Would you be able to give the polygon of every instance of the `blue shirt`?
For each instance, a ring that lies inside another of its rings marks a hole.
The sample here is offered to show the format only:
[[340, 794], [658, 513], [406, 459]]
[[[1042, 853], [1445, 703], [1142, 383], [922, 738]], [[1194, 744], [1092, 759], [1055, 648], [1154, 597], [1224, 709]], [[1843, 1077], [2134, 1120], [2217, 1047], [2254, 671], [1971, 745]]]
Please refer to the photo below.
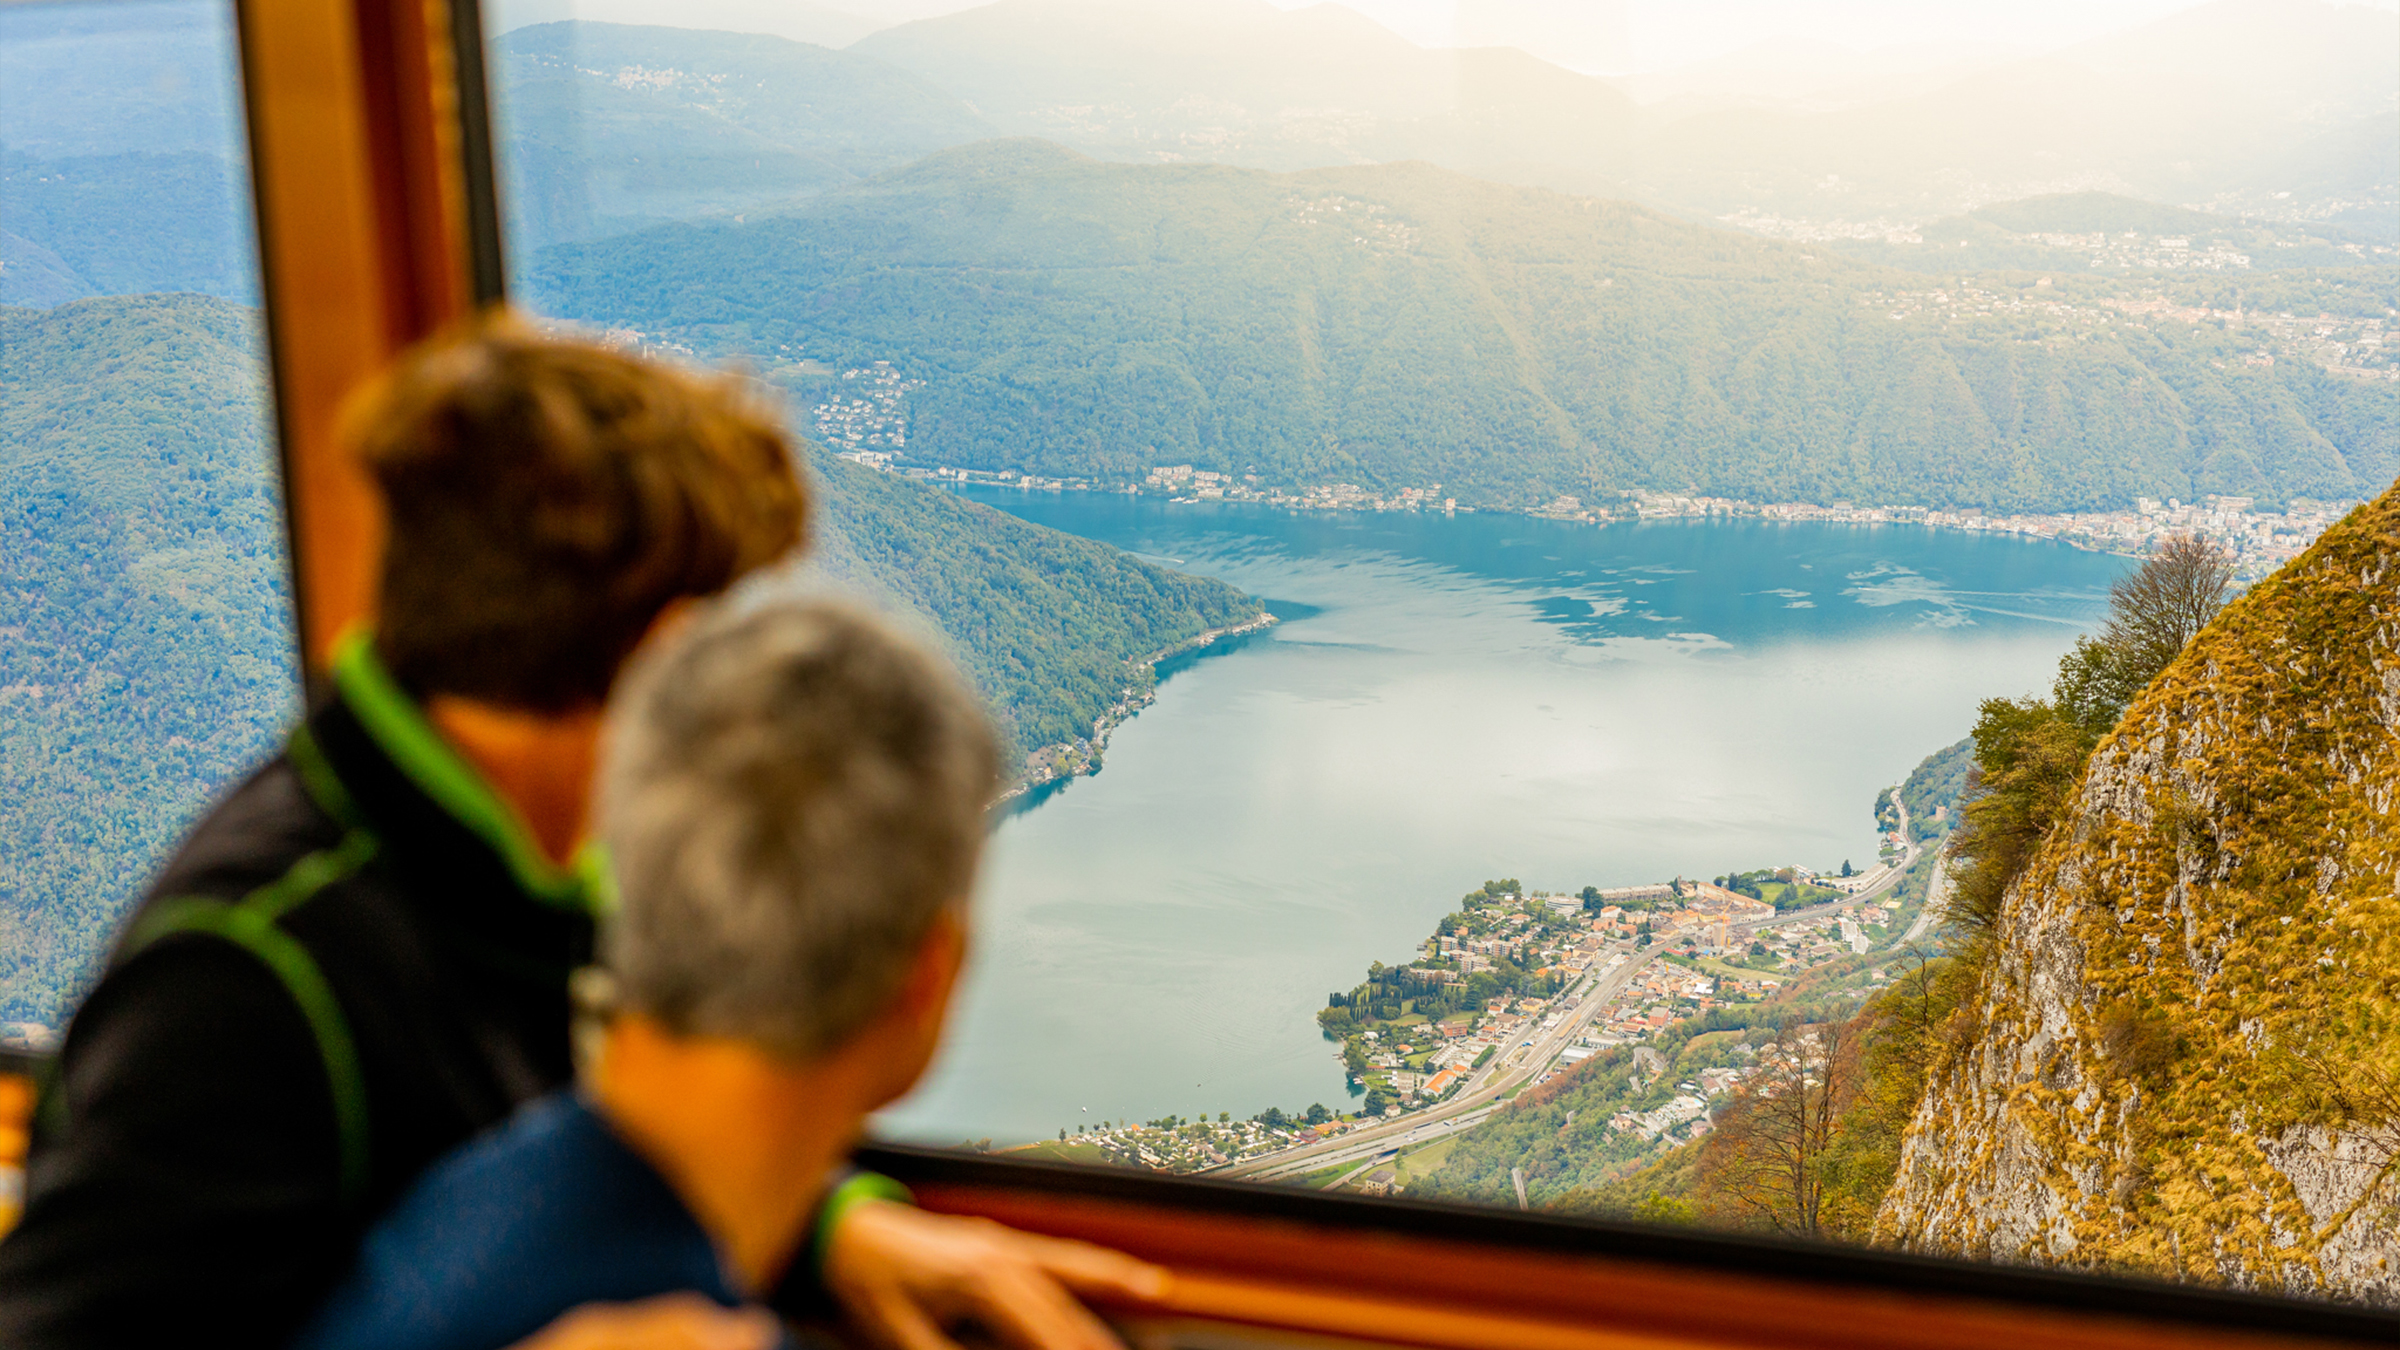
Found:
[[363, 1241], [358, 1264], [295, 1342], [297, 1350], [500, 1350], [542, 1329], [559, 1315], [588, 1301], [623, 1302], [678, 1291], [698, 1292], [730, 1308], [743, 1303], [712, 1242], [668, 1183], [577, 1096], [562, 1092], [533, 1102], [506, 1123], [435, 1163]]

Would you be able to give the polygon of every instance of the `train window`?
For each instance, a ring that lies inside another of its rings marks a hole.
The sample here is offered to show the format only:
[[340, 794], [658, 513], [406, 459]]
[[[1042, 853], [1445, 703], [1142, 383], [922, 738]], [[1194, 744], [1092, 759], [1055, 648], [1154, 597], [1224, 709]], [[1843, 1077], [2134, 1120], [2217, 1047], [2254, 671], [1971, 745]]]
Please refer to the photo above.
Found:
[[[1472, 5], [860, 0], [839, 9], [609, 0], [499, 0], [486, 15], [512, 294], [532, 311], [653, 352], [751, 369], [809, 434], [823, 525], [811, 568], [943, 631], [1018, 746], [1018, 778], [990, 847], [977, 969], [935, 1079], [882, 1120], [893, 1140], [1365, 1194], [1637, 1218], [2388, 1300], [2394, 1062], [2378, 1022], [2388, 957], [2358, 925], [2381, 871], [2341, 859], [2384, 769], [2322, 770], [2323, 801], [2260, 766], [2341, 757], [2377, 715], [2357, 585], [2394, 507], [2400, 190], [2388, 152], [2396, 21], [2386, 7], [2119, 0], [2092, 5]], [[2329, 715], [2304, 726], [2243, 654], [2289, 646]], [[2281, 997], [2297, 976], [2341, 983], [2323, 1004]]]
[[0, 5], [0, 939], [0, 1017], [10, 1041], [43, 1041], [91, 978], [116, 925], [190, 821], [269, 754], [299, 703], [284, 538], [266, 372], [233, 5], [220, 0]]

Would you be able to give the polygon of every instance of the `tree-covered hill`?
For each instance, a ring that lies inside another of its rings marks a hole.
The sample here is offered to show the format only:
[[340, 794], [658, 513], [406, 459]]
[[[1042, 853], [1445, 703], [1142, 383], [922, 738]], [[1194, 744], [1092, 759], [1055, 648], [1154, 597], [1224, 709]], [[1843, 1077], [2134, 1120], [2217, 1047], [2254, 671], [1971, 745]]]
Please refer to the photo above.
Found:
[[[877, 180], [747, 224], [672, 227], [542, 254], [524, 270], [532, 303], [561, 316], [678, 335], [710, 351], [797, 354], [840, 365], [887, 359], [926, 386], [912, 397], [910, 454], [925, 462], [1134, 481], [1151, 465], [1184, 462], [1284, 483], [1443, 484], [1463, 501], [1504, 507], [1633, 487], [1749, 498], [2055, 510], [2123, 507], [2139, 496], [2351, 497], [2378, 492], [2400, 466], [2400, 384], [2329, 379], [2307, 362], [2244, 363], [2257, 341], [2208, 323], [2134, 323], [2114, 309], [2112, 283], [2006, 274], [1938, 283], [1792, 245], [1683, 224], [1634, 205], [1503, 186], [1413, 163], [1283, 174], [1219, 167], [1102, 164], [1044, 142], [1015, 140], [949, 150]], [[2366, 286], [2380, 296], [2392, 270], [2369, 268]]]
[[48, 304], [77, 295], [191, 291], [242, 301], [256, 301], [256, 265], [248, 178], [241, 166], [219, 155], [195, 152], [167, 154], [135, 153], [39, 159], [0, 150], [0, 228], [45, 252], [65, 276], [56, 281], [21, 275], [14, 263], [0, 272], [0, 304]]
[[1147, 690], [1153, 677], [1147, 666], [1128, 665], [1213, 629], [1250, 621], [1262, 612], [1258, 602], [1223, 583], [1160, 568], [1110, 546], [1033, 524], [937, 488], [812, 452], [816, 501], [810, 566], [842, 585], [862, 592], [942, 634], [962, 668], [988, 696], [1022, 751], [1091, 735], [1093, 721], [1131, 690]]
[[0, 308], [0, 624], [0, 1021], [54, 1017], [155, 861], [216, 791], [268, 753], [296, 706], [279, 517], [255, 312], [213, 298], [182, 296], [82, 299], [45, 311]]
[[[297, 705], [281, 534], [256, 312], [208, 296], [89, 297], [45, 310], [0, 308], [0, 1021], [49, 1020], [63, 1007], [156, 861], [216, 793], [272, 752]], [[912, 481], [814, 454], [816, 568], [920, 621], [945, 640], [1025, 750], [1090, 733], [1092, 721], [1152, 676], [1127, 662], [1259, 613], [1258, 604], [1222, 583], [1169, 572], [1102, 545], [1033, 525]]]

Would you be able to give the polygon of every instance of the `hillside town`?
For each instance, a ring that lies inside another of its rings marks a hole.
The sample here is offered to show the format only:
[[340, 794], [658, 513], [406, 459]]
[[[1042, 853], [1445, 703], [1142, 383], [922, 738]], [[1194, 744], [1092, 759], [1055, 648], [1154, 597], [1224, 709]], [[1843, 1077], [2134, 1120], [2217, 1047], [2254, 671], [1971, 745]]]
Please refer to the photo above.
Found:
[[877, 361], [841, 372], [836, 390], [810, 409], [810, 424], [817, 440], [842, 456], [885, 469], [907, 444], [908, 421], [906, 399], [911, 392], [924, 387], [924, 380], [904, 378], [890, 361]]
[[[1336, 999], [1318, 1018], [1344, 1064], [1355, 1106], [1344, 1113], [1317, 1103], [1295, 1116], [1273, 1109], [1245, 1122], [1230, 1116], [1086, 1123], [1018, 1151], [1038, 1156], [1177, 1172], [1266, 1170], [1272, 1180], [1279, 1156], [1322, 1152], [1350, 1133], [1458, 1111], [1450, 1103], [1502, 1080], [1537, 1088], [1595, 1055], [1625, 1046], [1653, 1078], [1667, 1061], [1648, 1045], [1675, 1024], [1768, 999], [1787, 981], [1841, 960], [1897, 946], [1916, 909], [1886, 894], [1914, 854], [1847, 876], [1788, 867], [1707, 882], [1687, 879], [1563, 895], [1530, 890], [1509, 879], [1470, 893], [1405, 966], [1372, 965], [1367, 982]], [[1631, 1154], [1661, 1150], [1707, 1129], [1706, 1104], [1767, 1064], [1761, 1053], [1744, 1050], [1741, 1061], [1710, 1069], [1664, 1105], [1611, 1118]], [[1374, 1144], [1364, 1144], [1367, 1167], [1337, 1156], [1327, 1164], [1355, 1185], [1388, 1194], [1404, 1183], [1374, 1166]], [[1720, 885], [1764, 877], [1775, 904]], [[1305, 1162], [1286, 1165], [1287, 1180], [1327, 1181]], [[1882, 986], [1884, 971], [1861, 971], [1855, 997]], [[1473, 1123], [1488, 1107], [1438, 1128]], [[1632, 1095], [1649, 1085], [1637, 1071]]]
[[1826, 506], [1801, 503], [1759, 504], [1724, 498], [1631, 491], [1624, 500], [1641, 519], [1732, 517], [1856, 524], [1903, 524], [2046, 539], [2089, 550], [2139, 556], [2173, 534], [2199, 532], [2233, 553], [2238, 574], [2247, 580], [2262, 576], [2304, 551], [2321, 533], [2358, 506], [2355, 501], [2294, 500], [2284, 512], [2259, 511], [2251, 497], [2213, 495], [2198, 503], [2138, 498], [2132, 511], [2034, 514], [1987, 513], [1973, 509], [1949, 511], [1907, 506], [1856, 506], [1845, 501]]
[[1348, 483], [1327, 483], [1292, 490], [1266, 485], [1257, 474], [1235, 476], [1184, 464], [1151, 468], [1142, 485], [1147, 490], [1167, 493], [1175, 504], [1191, 504], [1208, 501], [1245, 502], [1303, 510], [1413, 511], [1432, 510], [1459, 511], [1455, 498], [1440, 496], [1440, 484], [1399, 488], [1387, 494]]

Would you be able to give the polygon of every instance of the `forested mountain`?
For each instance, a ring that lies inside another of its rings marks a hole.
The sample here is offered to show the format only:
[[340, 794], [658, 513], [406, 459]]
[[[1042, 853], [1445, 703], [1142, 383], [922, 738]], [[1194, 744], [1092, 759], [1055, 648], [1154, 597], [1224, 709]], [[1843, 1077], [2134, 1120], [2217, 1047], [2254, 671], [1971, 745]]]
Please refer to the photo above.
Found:
[[190, 291], [254, 303], [256, 264], [248, 179], [240, 165], [218, 155], [195, 152], [168, 154], [132, 153], [40, 159], [0, 150], [0, 227], [55, 260], [56, 281], [45, 282], [12, 266], [0, 271], [0, 304], [48, 304], [82, 295]]
[[1094, 721], [1131, 691], [1147, 691], [1153, 678], [1148, 666], [1129, 665], [1212, 629], [1249, 621], [1262, 613], [1259, 602], [1220, 582], [1169, 571], [1104, 544], [1045, 528], [944, 491], [812, 451], [811, 460], [817, 494], [808, 569], [914, 619], [944, 638], [961, 667], [989, 697], [1020, 751], [1091, 736]]
[[[518, 253], [674, 220], [750, 214], [1000, 132], [1039, 135], [1111, 159], [1221, 162], [1282, 170], [1420, 159], [1495, 180], [1639, 200], [1789, 238], [1879, 238], [1995, 200], [2092, 188], [2284, 221], [2326, 221], [2387, 245], [2400, 239], [2400, 127], [2388, 113], [2399, 81], [2385, 57], [2400, 34], [2389, 12], [2310, 0], [2221, 0], [2109, 39], [2029, 61], [1983, 63], [1953, 79], [1822, 113], [1752, 106], [1685, 115], [1510, 48], [1425, 49], [1337, 4], [1286, 10], [1261, 0], [1156, 5], [1112, 0], [1004, 0], [873, 32], [843, 51], [789, 39], [843, 42], [875, 23], [827, 9], [724, 0], [670, 19], [746, 31], [524, 20], [563, 12], [536, 0], [503, 14], [491, 61], [510, 229]], [[76, 294], [187, 288], [246, 300], [250, 247], [229, 12], [197, 0], [145, 0], [103, 7], [17, 6], [0, 13], [1, 231], [43, 251], [0, 271], [0, 303], [47, 303]], [[1920, 247], [1888, 246], [1886, 261], [1929, 269], [2082, 265], [1947, 219]], [[2253, 265], [2327, 265], [2318, 252], [2250, 249]], [[630, 1], [577, 13], [638, 17]]]
[[[1020, 139], [943, 152], [886, 177], [747, 224], [672, 227], [542, 254], [522, 271], [533, 304], [566, 317], [666, 334], [722, 354], [801, 354], [839, 367], [886, 359], [925, 387], [911, 396], [909, 454], [924, 462], [1133, 482], [1151, 465], [1185, 462], [1283, 483], [1442, 484], [1463, 502], [1513, 507], [1634, 487], [1750, 498], [2057, 510], [2127, 506], [2136, 495], [2342, 498], [2378, 492], [2400, 467], [2400, 384], [2330, 377], [2308, 361], [2245, 364], [2258, 339], [2211, 323], [2138, 322], [2110, 306], [2132, 294], [2098, 282], [2006, 273], [1961, 284], [1850, 264], [1827, 252], [1687, 225], [1633, 205], [1502, 186], [1414, 164], [1276, 174], [1214, 166], [1126, 166]], [[2398, 271], [2368, 268], [2352, 279], [2313, 273], [2296, 283], [2313, 298], [2348, 286], [2379, 323]]]
[[732, 214], [848, 184], [942, 148], [992, 135], [991, 126], [956, 97], [870, 57], [770, 36], [563, 21], [519, 29], [495, 40], [491, 67], [513, 241], [521, 252], [560, 240], [593, 238], [667, 220]]
[[253, 311], [205, 296], [84, 299], [44, 311], [0, 308], [0, 590], [0, 1021], [52, 1019], [156, 860], [219, 788], [268, 754], [296, 706], [286, 588], [258, 325]]
[[[222, 787], [271, 754], [296, 707], [281, 533], [256, 312], [206, 296], [90, 298], [43, 310], [0, 311], [0, 623], [0, 1022], [55, 1017], [155, 861]], [[1020, 521], [935, 488], [816, 455], [813, 568], [917, 620], [945, 640], [1024, 749], [1090, 734], [1093, 719], [1151, 680], [1150, 670], [1126, 662], [1259, 613], [1259, 605], [1225, 584], [1166, 571], [1108, 547]]]

